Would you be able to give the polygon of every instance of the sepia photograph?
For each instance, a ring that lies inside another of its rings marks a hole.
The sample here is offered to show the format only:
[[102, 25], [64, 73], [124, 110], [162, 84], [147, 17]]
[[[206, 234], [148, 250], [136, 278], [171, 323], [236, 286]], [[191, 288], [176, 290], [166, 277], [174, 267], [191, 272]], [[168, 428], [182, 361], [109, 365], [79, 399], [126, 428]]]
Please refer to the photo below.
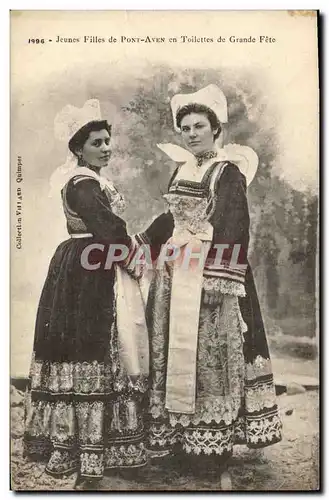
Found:
[[317, 10], [237, 11], [76, 11], [12, 10], [10, 14], [10, 228], [11, 232], [10, 437], [11, 490], [18, 491], [110, 491], [199, 492], [236, 491], [304, 492], [320, 490], [319, 259], [319, 65], [318, 44], [319, 14]]

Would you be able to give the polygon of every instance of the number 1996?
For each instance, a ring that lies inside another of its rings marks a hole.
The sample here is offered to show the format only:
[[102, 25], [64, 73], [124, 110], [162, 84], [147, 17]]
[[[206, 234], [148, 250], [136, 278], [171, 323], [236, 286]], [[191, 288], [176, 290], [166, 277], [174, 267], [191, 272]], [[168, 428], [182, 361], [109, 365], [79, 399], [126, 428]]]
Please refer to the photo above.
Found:
[[45, 43], [45, 41], [42, 37], [42, 39], [38, 38], [29, 38], [28, 41], [28, 43], [36, 44], [43, 43], [41, 44]]

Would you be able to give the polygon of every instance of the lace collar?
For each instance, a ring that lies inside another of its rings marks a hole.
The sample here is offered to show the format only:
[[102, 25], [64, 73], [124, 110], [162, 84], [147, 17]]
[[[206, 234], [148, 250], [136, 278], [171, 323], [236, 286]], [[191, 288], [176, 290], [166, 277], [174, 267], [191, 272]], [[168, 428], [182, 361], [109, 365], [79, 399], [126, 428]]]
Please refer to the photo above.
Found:
[[200, 167], [204, 164], [204, 162], [210, 159], [218, 157], [217, 156], [217, 151], [208, 151], [201, 154], [197, 155], [196, 156], [197, 166]]
[[[253, 179], [256, 173], [258, 165], [258, 157], [255, 151], [250, 147], [237, 144], [228, 144], [220, 148], [216, 148], [217, 154], [216, 161], [229, 161], [237, 165], [241, 172], [246, 177], [247, 185], [249, 185]], [[178, 163], [194, 162], [196, 165], [196, 158], [192, 153], [181, 147], [170, 143], [165, 144], [156, 144], [160, 149], [174, 161]], [[202, 161], [205, 163], [205, 159]]]

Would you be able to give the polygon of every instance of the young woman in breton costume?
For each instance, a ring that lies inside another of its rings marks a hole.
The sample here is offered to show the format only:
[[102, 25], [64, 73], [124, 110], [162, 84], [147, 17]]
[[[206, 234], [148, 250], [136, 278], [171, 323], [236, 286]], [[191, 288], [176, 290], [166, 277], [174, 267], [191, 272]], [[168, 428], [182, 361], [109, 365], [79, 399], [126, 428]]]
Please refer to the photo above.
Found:
[[[135, 247], [134, 239], [127, 234], [125, 221], [118, 215], [124, 210], [124, 200], [110, 181], [102, 175], [102, 168], [108, 165], [111, 152], [111, 127], [101, 116], [98, 100], [88, 100], [82, 109], [67, 105], [55, 119], [55, 131], [60, 139], [68, 140], [69, 152], [67, 162], [53, 174], [52, 185], [61, 195], [70, 238], [59, 245], [51, 261], [39, 304], [36, 322], [29, 388], [26, 401], [25, 454], [34, 459], [47, 459], [46, 471], [57, 476], [78, 470], [80, 478], [93, 479], [102, 477], [104, 469], [138, 467], [146, 464], [144, 440], [144, 417], [145, 396], [148, 386], [149, 355], [147, 331], [142, 300], [138, 284], [128, 263]], [[108, 247], [112, 244], [121, 244], [129, 248], [130, 257], [106, 270], [104, 264]], [[87, 265], [82, 263], [84, 254]]]
[[[175, 129], [180, 132], [189, 151], [170, 144], [158, 146], [180, 164], [171, 179], [166, 197], [170, 210], [161, 218], [161, 225], [154, 223], [151, 233], [158, 243], [165, 243], [168, 232], [172, 234], [169, 242], [181, 251], [181, 258], [156, 271], [150, 287], [147, 309], [147, 319], [150, 338], [150, 369], [149, 446], [155, 454], [180, 453], [197, 457], [197, 466], [201, 465], [201, 458], [210, 457], [223, 464], [232, 453], [234, 444], [246, 443], [250, 448], [264, 447], [281, 440], [281, 422], [278, 414], [270, 358], [262, 318], [252, 274], [247, 258], [249, 238], [249, 219], [246, 188], [255, 174], [258, 162], [257, 154], [250, 148], [232, 144], [222, 147], [222, 124], [227, 122], [227, 105], [225, 96], [215, 84], [209, 86], [193, 94], [176, 95], [171, 102]], [[183, 258], [191, 252], [208, 257], [203, 266], [182, 266]], [[214, 245], [226, 245], [219, 263], [214, 261]], [[222, 488], [231, 488], [230, 478], [226, 470], [222, 475]]]

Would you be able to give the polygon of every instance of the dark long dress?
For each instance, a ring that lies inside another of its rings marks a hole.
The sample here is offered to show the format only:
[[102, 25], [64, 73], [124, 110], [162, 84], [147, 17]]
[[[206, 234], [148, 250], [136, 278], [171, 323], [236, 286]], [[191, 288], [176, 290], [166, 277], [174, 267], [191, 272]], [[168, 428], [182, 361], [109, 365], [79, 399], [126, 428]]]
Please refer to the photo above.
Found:
[[[213, 228], [212, 244], [241, 244], [240, 263], [247, 265], [245, 273], [229, 267], [229, 260], [216, 270], [206, 264], [204, 269], [198, 322], [197, 349], [193, 355], [189, 345], [176, 344], [176, 351], [183, 351], [182, 359], [189, 363], [191, 355], [196, 357], [195, 408], [194, 414], [167, 410], [166, 395], [173, 387], [168, 387], [169, 351], [171, 343], [171, 309], [177, 306], [171, 300], [174, 293], [180, 305], [180, 312], [183, 318], [185, 304], [197, 290], [191, 290], [189, 294], [180, 298], [179, 291], [173, 289], [173, 269], [157, 270], [151, 284], [146, 312], [150, 337], [151, 369], [148, 433], [149, 438], [148, 447], [155, 453], [161, 455], [172, 452], [181, 452], [191, 456], [202, 456], [227, 457], [232, 453], [234, 444], [246, 444], [252, 448], [263, 447], [281, 441], [281, 423], [276, 402], [272, 370], [266, 337], [252, 272], [247, 260], [249, 237], [249, 220], [245, 178], [236, 166], [229, 162], [212, 164], [200, 182], [181, 179], [175, 180], [176, 171], [169, 185], [169, 201], [172, 207], [159, 225], [155, 224], [149, 233], [143, 235], [144, 241], [156, 241], [159, 245], [165, 241], [161, 236], [165, 227], [173, 233], [175, 226], [192, 228], [192, 232], [197, 232], [202, 217], [210, 222]], [[215, 304], [209, 304], [206, 293], [209, 289], [217, 299]], [[216, 168], [222, 170], [215, 180], [213, 193], [209, 188], [216, 173]], [[193, 381], [186, 376], [186, 390]], [[184, 373], [184, 363], [177, 368]], [[185, 323], [189, 322], [189, 316], [185, 314]], [[189, 323], [191, 331], [194, 325]], [[188, 211], [184, 218], [184, 210]]]
[[[26, 398], [25, 453], [33, 459], [47, 460], [46, 470], [53, 474], [62, 474], [77, 470], [85, 477], [101, 477], [106, 468], [143, 466], [146, 462], [144, 439], [144, 412], [147, 377], [142, 375], [132, 380], [126, 376], [120, 364], [117, 339], [114, 267], [107, 269], [87, 270], [80, 263], [82, 251], [89, 245], [95, 243], [109, 244], [118, 243], [126, 245], [131, 249], [132, 241], [127, 233], [125, 222], [114, 213], [117, 197], [100, 188], [99, 182], [92, 177], [76, 176], [69, 181], [62, 191], [63, 204], [69, 233], [72, 237], [60, 244], [53, 256], [42, 292], [37, 314], [30, 378], [30, 386]], [[98, 262], [101, 255], [95, 251], [94, 261]], [[79, 237], [80, 233], [91, 233], [90, 237]], [[88, 259], [93, 262], [93, 253]]]

